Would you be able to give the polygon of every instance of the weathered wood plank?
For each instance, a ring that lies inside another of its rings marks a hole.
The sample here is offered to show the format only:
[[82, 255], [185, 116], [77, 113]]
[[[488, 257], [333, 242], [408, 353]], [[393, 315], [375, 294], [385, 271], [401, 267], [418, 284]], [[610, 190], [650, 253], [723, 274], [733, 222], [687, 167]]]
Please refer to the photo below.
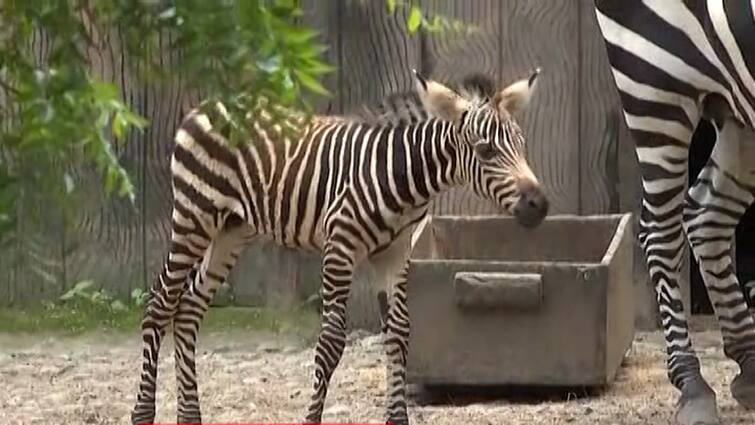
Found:
[[[499, 81], [501, 78], [500, 41], [501, 22], [503, 2], [491, 0], [468, 2], [461, 2], [453, 0], [427, 1], [422, 4], [430, 15], [439, 14], [449, 18], [459, 20], [472, 27], [472, 32], [464, 33], [449, 32], [433, 33], [428, 38], [429, 52], [425, 52], [426, 61], [431, 61], [431, 65], [423, 64], [425, 68], [432, 68], [432, 78], [445, 82], [456, 82], [472, 73], [483, 73]], [[467, 188], [455, 188], [434, 201], [431, 212], [435, 214], [459, 214], [476, 215], [497, 213], [498, 209], [489, 201], [482, 199]]]
[[387, 14], [384, 0], [349, 1], [344, 3], [339, 23], [341, 34], [341, 61], [340, 65], [342, 106], [344, 112], [348, 113], [364, 103], [375, 104], [389, 94], [410, 89], [412, 82], [411, 68], [419, 68], [419, 37], [409, 37], [405, 27], [406, 9], [399, 9], [392, 17]]
[[[146, 134], [130, 133], [121, 143], [114, 143], [114, 149], [121, 163], [128, 172], [135, 187], [137, 198], [135, 205], [119, 197], [105, 198], [101, 189], [102, 184], [98, 174], [88, 166], [77, 170], [78, 183], [86, 195], [66, 234], [66, 284], [70, 286], [81, 280], [92, 279], [98, 287], [119, 295], [125, 295], [132, 286], [143, 280], [144, 269], [143, 258], [143, 228], [140, 207], [142, 202], [143, 150], [148, 148], [151, 142], [148, 129]], [[98, 44], [88, 49], [87, 56], [93, 75], [103, 81], [113, 83], [120, 89], [122, 98], [139, 114], [151, 118], [149, 111], [145, 107], [149, 101], [147, 94], [132, 71], [133, 58], [129, 58], [121, 47], [121, 39], [117, 29], [102, 30], [89, 24], [88, 29], [92, 37]]]
[[427, 0], [422, 3], [423, 9], [431, 16], [438, 14], [453, 19], [461, 21], [469, 26], [469, 31], [459, 33], [452, 31], [433, 33], [428, 37], [429, 47], [433, 62], [432, 71], [432, 77], [442, 81], [457, 81], [464, 76], [473, 73], [480, 72], [499, 80], [501, 76], [501, 63], [499, 55], [502, 1], [486, 0], [470, 2], [462, 2], [454, 0], [441, 0], [437, 1]]
[[[65, 276], [65, 267], [62, 248], [64, 240], [62, 215], [60, 211], [49, 208], [49, 200], [45, 198], [27, 183], [20, 183], [23, 192], [22, 201], [15, 205], [17, 212], [17, 220], [15, 232], [16, 239], [5, 247], [0, 265], [4, 268], [0, 288], [5, 288], [0, 305], [13, 305], [33, 303], [56, 295], [64, 288]], [[50, 38], [43, 30], [34, 30], [28, 46], [37, 65], [46, 63], [50, 50]], [[37, 172], [33, 163], [17, 164], [17, 169], [23, 181], [26, 174], [30, 177]]]
[[577, 213], [579, 209], [579, 152], [578, 148], [579, 128], [578, 80], [579, 76], [578, 11], [575, 2], [566, 0], [503, 1], [501, 28], [501, 43], [502, 79], [508, 82], [524, 77], [538, 65], [543, 69], [538, 89], [527, 110], [519, 121], [528, 140], [528, 159], [535, 173], [539, 177], [551, 204], [551, 213]]
[[580, 132], [578, 142], [580, 153], [580, 213], [588, 214], [616, 212], [620, 209], [618, 155], [619, 144], [623, 137], [628, 137], [628, 132], [618, 105], [619, 98], [608, 61], [603, 40], [601, 39], [592, 2], [588, 0], [579, 1], [580, 43], [579, 104]]
[[[22, 303], [35, 303], [40, 300], [56, 296], [63, 287], [66, 280], [66, 269], [63, 256], [64, 230], [63, 216], [61, 211], [47, 208], [48, 200], [41, 197], [30, 187], [26, 187], [28, 199], [33, 199], [31, 204], [24, 205], [30, 209], [18, 215], [19, 223], [18, 236], [23, 243], [20, 247], [24, 252], [18, 252], [19, 258], [26, 257], [19, 265], [29, 269], [20, 269], [16, 280], [18, 300]], [[50, 36], [45, 32], [39, 30], [34, 32], [32, 50], [38, 65], [46, 62], [51, 49]], [[25, 170], [30, 173], [34, 173], [35, 169]]]
[[[15, 287], [13, 283], [13, 267], [10, 258], [14, 253], [13, 246], [10, 244], [0, 246], [0, 305], [10, 305], [11, 301], [11, 294]], [[0, 131], [6, 132], [10, 130], [13, 123], [14, 114], [9, 103], [9, 95], [4, 88], [0, 87]], [[7, 166], [10, 153], [6, 150], [4, 146], [0, 146], [0, 162], [3, 166]]]

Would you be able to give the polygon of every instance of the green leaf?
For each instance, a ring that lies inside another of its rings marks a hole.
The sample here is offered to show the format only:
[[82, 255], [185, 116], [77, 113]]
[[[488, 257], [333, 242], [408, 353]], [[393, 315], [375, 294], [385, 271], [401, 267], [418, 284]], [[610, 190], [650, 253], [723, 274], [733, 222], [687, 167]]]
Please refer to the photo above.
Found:
[[316, 31], [311, 30], [307, 28], [291, 28], [284, 32], [285, 38], [289, 43], [298, 44], [303, 44], [308, 42], [318, 35]]
[[122, 171], [121, 179], [121, 183], [118, 192], [119, 195], [128, 198], [130, 202], [134, 202], [135, 200], [134, 188], [130, 180], [126, 174]]
[[118, 98], [118, 92], [116, 88], [113, 84], [101, 82], [93, 82], [92, 85], [93, 93], [95, 97], [98, 101], [104, 101]]
[[117, 175], [115, 171], [111, 169], [107, 169], [105, 173], [105, 181], [104, 188], [106, 194], [111, 194], [115, 186], [117, 178]]
[[123, 138], [126, 128], [128, 124], [122, 114], [118, 113], [113, 117], [112, 124], [112, 132], [115, 137], [119, 139]]
[[91, 280], [82, 280], [74, 285], [74, 286], [65, 293], [58, 298], [63, 301], [70, 300], [81, 295], [86, 294], [89, 289], [94, 286], [94, 282]]
[[141, 288], [136, 288], [132, 290], [130, 298], [132, 303], [137, 306], [143, 305], [149, 296], [148, 292]]
[[69, 173], [64, 173], [64, 177], [63, 175], [65, 188], [67, 194], [71, 194], [74, 190], [75, 188], [75, 184], [73, 179]]
[[337, 68], [327, 63], [314, 59], [307, 59], [305, 62], [307, 66], [309, 73], [316, 74], [320, 75], [329, 73], [335, 71]]
[[80, 281], [74, 285], [73, 289], [78, 292], [84, 292], [94, 286], [94, 281], [90, 280], [83, 280], [81, 281]]
[[422, 13], [420, 7], [415, 5], [411, 7], [409, 14], [407, 18], [407, 29], [411, 35], [418, 30], [422, 20]]
[[396, 0], [386, 0], [386, 5], [388, 14], [393, 15], [395, 12], [397, 4]]
[[331, 94], [319, 81], [308, 74], [299, 70], [295, 70], [294, 72], [297, 78], [302, 85], [313, 92], [322, 95], [326, 96], [330, 96]]
[[145, 128], [149, 124], [148, 120], [141, 116], [125, 108], [121, 113], [122, 116], [128, 124], [136, 127], [141, 130]]
[[261, 70], [268, 73], [272, 74], [277, 72], [281, 69], [282, 63], [282, 58], [276, 54], [276, 55], [257, 61], [257, 67]]
[[121, 301], [119, 300], [115, 300], [111, 302], [110, 306], [113, 311], [120, 312], [126, 311], [128, 310], [127, 306]]
[[159, 20], [160, 19], [166, 19], [164, 20], [170, 19], [176, 16], [176, 8], [174, 7], [169, 7], [171, 8], [166, 9], [158, 15]]

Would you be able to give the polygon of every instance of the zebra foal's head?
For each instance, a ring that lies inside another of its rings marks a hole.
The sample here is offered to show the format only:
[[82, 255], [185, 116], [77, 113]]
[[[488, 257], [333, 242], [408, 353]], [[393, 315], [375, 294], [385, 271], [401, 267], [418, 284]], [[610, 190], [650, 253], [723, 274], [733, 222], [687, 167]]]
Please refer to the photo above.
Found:
[[540, 70], [536, 69], [533, 74], [498, 91], [490, 78], [474, 73], [463, 80], [457, 91], [439, 83], [425, 78], [414, 71], [416, 90], [427, 113], [442, 120], [453, 122], [460, 162], [457, 169], [458, 177], [480, 196], [491, 200], [518, 219], [521, 224], [527, 227], [537, 226], [547, 214], [549, 204], [537, 179], [526, 161], [525, 150], [525, 139], [515, 117], [526, 108], [535, 87]]

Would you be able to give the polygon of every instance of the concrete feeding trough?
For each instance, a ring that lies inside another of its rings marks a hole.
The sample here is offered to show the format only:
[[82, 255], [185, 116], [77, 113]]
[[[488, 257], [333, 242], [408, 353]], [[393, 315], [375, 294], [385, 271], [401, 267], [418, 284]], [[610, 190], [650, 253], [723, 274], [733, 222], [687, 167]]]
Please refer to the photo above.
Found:
[[409, 274], [408, 301], [412, 323], [407, 375], [409, 382], [426, 385], [523, 385], [546, 386], [603, 386], [612, 382], [634, 335], [633, 285], [632, 281], [633, 243], [630, 214], [593, 216], [550, 216], [536, 229], [522, 228], [512, 217], [485, 217], [437, 216], [426, 221], [416, 230]]

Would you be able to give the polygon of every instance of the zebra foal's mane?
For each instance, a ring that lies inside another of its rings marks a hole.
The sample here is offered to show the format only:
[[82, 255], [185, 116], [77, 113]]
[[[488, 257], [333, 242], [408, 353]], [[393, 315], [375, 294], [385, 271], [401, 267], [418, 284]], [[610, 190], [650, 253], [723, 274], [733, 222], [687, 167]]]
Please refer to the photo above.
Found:
[[[376, 105], [364, 103], [357, 107], [355, 111], [343, 115], [326, 113], [313, 115], [306, 119], [306, 115], [297, 110], [280, 105], [270, 104], [264, 96], [259, 99], [259, 109], [246, 115], [249, 117], [256, 116], [269, 123], [274, 121], [269, 111], [272, 107], [280, 116], [287, 116], [291, 119], [286, 121], [286, 126], [294, 128], [301, 124], [300, 118], [322, 124], [350, 122], [378, 126], [403, 126], [417, 123], [432, 118], [424, 106], [416, 89], [412, 89], [388, 94]], [[476, 107], [494, 98], [496, 88], [493, 78], [483, 73], [475, 72], [467, 75], [458, 82], [447, 82], [443, 84]], [[223, 104], [218, 103], [205, 111], [215, 125], [216, 129], [224, 138], [228, 139], [230, 132], [229, 114]]]
[[[429, 114], [424, 107], [416, 90], [412, 89], [404, 91], [391, 93], [386, 96], [377, 105], [362, 104], [353, 112], [343, 117], [358, 122], [374, 125], [404, 125], [416, 123], [430, 118]], [[459, 83], [449, 82], [444, 84], [460, 95], [474, 104], [479, 105], [490, 100], [495, 94], [496, 86], [492, 77], [480, 72], [467, 74]]]

